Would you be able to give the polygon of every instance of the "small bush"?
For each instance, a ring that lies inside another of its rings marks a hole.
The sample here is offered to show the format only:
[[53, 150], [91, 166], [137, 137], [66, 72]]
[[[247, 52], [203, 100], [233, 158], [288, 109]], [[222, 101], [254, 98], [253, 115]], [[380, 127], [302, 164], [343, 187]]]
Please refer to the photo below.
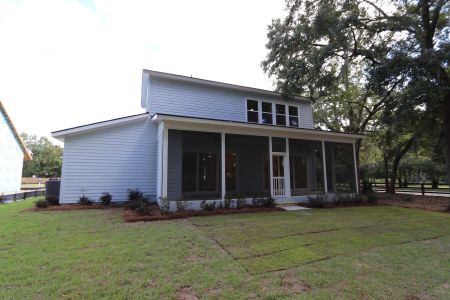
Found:
[[110, 205], [111, 203], [112, 198], [111, 194], [110, 194], [106, 192], [104, 194], [103, 192], [99, 199], [102, 205]]
[[236, 200], [236, 208], [239, 209], [244, 208], [246, 203], [246, 199], [241, 196], [239, 196]]
[[413, 200], [413, 199], [412, 195], [408, 194], [402, 194], [400, 199], [403, 201], [408, 202], [412, 202]]
[[92, 205], [93, 203], [89, 198], [84, 195], [80, 197], [78, 203], [84, 205]]
[[224, 207], [225, 209], [229, 209], [231, 207], [232, 201], [232, 195], [230, 194], [226, 194], [225, 196], [224, 203]]
[[215, 209], [216, 205], [216, 201], [214, 201], [211, 203], [206, 203], [206, 200], [203, 200], [200, 205], [202, 209], [204, 209], [206, 211], [211, 211]]
[[136, 213], [139, 215], [148, 215], [150, 212], [150, 207], [144, 204], [141, 204], [140, 206], [135, 209]]
[[373, 188], [372, 183], [371, 183], [367, 181], [363, 181], [361, 188], [361, 193], [364, 195], [373, 194]]
[[142, 198], [145, 198], [143, 193], [137, 188], [135, 189], [128, 189], [128, 199], [129, 201], [133, 201], [138, 200]]
[[48, 204], [51, 205], [59, 205], [59, 198], [53, 195], [46, 195], [46, 199], [45, 199]]
[[188, 204], [183, 198], [179, 198], [178, 200], [177, 198], [176, 204], [176, 208], [178, 212], [185, 211], [187, 209], [188, 205]]
[[160, 203], [159, 203], [161, 214], [168, 214], [170, 211], [170, 203], [167, 197], [161, 197], [160, 199]]
[[370, 193], [366, 195], [367, 201], [369, 204], [373, 204], [377, 202], [378, 200], [377, 196], [373, 193]]
[[328, 196], [327, 194], [319, 194], [317, 195], [308, 197], [308, 201], [307, 206], [313, 208], [325, 208], [327, 202]]
[[48, 205], [46, 200], [45, 199], [42, 199], [35, 201], [34, 204], [36, 208], [47, 208]]

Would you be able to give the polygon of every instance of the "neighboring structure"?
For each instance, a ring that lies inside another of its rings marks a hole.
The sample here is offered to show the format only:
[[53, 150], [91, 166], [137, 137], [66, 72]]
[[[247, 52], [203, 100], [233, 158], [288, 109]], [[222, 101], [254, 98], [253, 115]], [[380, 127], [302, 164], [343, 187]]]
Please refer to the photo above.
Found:
[[60, 203], [76, 203], [82, 194], [97, 200], [103, 191], [111, 193], [116, 201], [126, 200], [127, 188], [138, 188], [154, 199], [165, 197], [172, 201], [182, 198], [190, 201], [191, 207], [198, 207], [200, 200], [221, 200], [229, 194], [233, 197], [250, 197], [259, 193], [270, 193], [280, 202], [293, 202], [305, 200], [310, 195], [340, 191], [358, 192], [354, 144], [362, 135], [338, 133], [313, 129], [312, 104], [307, 98], [299, 97], [286, 101], [276, 92], [153, 71], [143, 70], [141, 106], [146, 109], [146, 113], [53, 132], [53, 137], [65, 142]]
[[13, 124], [4, 107], [0, 100], [0, 194], [14, 193], [20, 190], [22, 174], [23, 160], [32, 160], [31, 155]]

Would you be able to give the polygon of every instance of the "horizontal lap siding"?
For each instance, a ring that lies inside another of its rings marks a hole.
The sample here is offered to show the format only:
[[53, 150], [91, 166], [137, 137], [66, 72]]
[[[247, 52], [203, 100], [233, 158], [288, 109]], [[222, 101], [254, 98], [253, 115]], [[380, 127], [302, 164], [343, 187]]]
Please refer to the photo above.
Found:
[[113, 197], [113, 201], [123, 201], [127, 199], [127, 189], [138, 188], [147, 195], [156, 195], [157, 134], [157, 125], [147, 120], [134, 122], [88, 133], [67, 137], [65, 141], [60, 203], [76, 203], [83, 193], [96, 202], [103, 192], [109, 192]]
[[[150, 84], [150, 89], [148, 97], [148, 110], [150, 114], [159, 113], [182, 116], [246, 122], [246, 100], [247, 98], [265, 101], [275, 101], [280, 99], [253, 92], [249, 93], [227, 89], [165, 79], [153, 78]], [[312, 128], [311, 104], [307, 102], [298, 102], [300, 106], [300, 126], [306, 128]]]

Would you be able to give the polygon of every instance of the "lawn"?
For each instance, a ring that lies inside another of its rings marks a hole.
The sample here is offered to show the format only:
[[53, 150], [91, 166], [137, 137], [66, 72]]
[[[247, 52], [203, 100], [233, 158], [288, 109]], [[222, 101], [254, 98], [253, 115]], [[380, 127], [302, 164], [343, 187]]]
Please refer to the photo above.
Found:
[[0, 206], [0, 298], [30, 298], [37, 299], [60, 298], [173, 298], [194, 294], [200, 298], [240, 299], [244, 298], [267, 299], [303, 298], [307, 299], [364, 298], [404, 299], [409, 297], [450, 299], [450, 214], [386, 206], [345, 208], [288, 212], [276, 212], [204, 217], [145, 223], [123, 223], [121, 209], [56, 212], [22, 212], [33, 205], [31, 199], [21, 202]]

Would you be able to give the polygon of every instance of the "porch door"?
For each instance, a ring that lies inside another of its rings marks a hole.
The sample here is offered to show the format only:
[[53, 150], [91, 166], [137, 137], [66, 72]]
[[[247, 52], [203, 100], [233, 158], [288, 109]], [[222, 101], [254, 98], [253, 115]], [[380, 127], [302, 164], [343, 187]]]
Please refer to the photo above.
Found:
[[284, 155], [278, 154], [274, 154], [272, 157], [272, 191], [273, 196], [285, 196], [285, 187], [284, 166]]

